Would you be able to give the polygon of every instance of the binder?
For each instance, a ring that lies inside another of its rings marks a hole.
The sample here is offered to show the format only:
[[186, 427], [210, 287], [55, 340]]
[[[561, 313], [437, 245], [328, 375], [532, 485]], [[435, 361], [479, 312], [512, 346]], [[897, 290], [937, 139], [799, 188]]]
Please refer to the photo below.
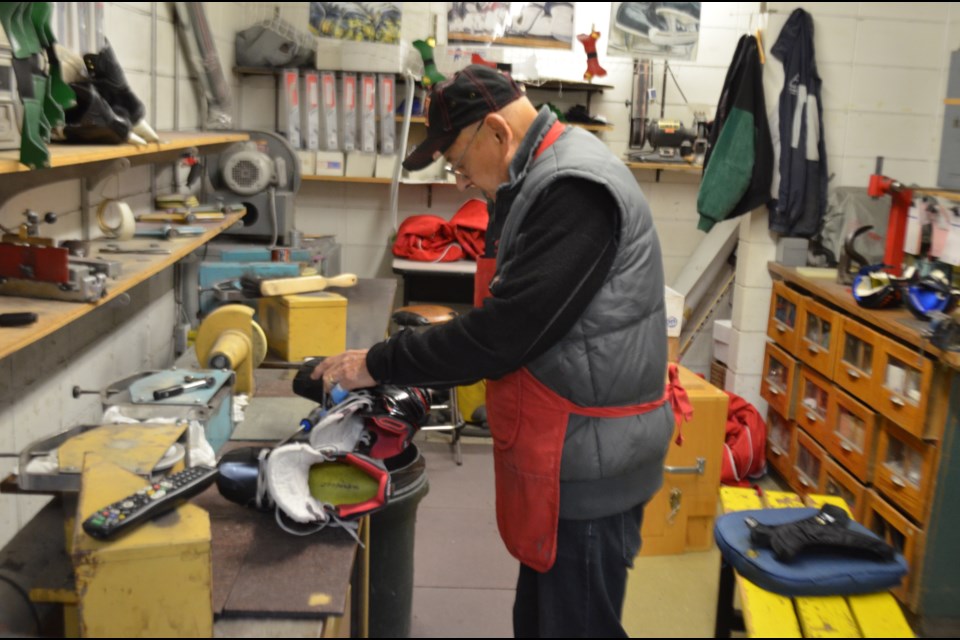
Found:
[[395, 94], [395, 76], [391, 74], [378, 74], [378, 98], [380, 125], [380, 153], [388, 155], [394, 153], [396, 144]]
[[278, 97], [277, 111], [279, 133], [285, 136], [294, 149], [299, 149], [301, 144], [300, 127], [299, 74], [297, 69], [283, 69], [281, 73], [281, 87]]
[[319, 80], [321, 97], [321, 102], [319, 111], [321, 128], [321, 145], [323, 150], [330, 151], [336, 151], [340, 150], [339, 141], [338, 110], [337, 101], [337, 91], [335, 73], [331, 71], [321, 71]]
[[320, 123], [319, 108], [319, 75], [313, 71], [303, 71], [300, 81], [301, 109], [300, 108], [301, 126], [301, 136], [304, 149], [315, 151], [319, 149], [319, 127]]
[[360, 150], [370, 154], [376, 152], [376, 117], [377, 105], [376, 96], [376, 78], [374, 74], [361, 74], [360, 128]]
[[343, 73], [341, 79], [341, 122], [342, 140], [341, 149], [346, 152], [352, 151], [357, 148], [357, 77], [355, 73]]

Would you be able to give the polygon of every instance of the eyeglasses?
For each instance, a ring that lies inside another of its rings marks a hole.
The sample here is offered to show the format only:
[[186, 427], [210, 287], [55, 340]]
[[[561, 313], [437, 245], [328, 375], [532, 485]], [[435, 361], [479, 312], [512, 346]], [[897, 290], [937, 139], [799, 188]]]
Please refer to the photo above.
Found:
[[444, 167], [445, 172], [456, 177], [460, 177], [467, 178], [466, 174], [462, 173], [460, 169], [467, 153], [472, 145], [485, 121], [481, 120], [472, 136], [457, 160], [454, 164], [446, 163]]

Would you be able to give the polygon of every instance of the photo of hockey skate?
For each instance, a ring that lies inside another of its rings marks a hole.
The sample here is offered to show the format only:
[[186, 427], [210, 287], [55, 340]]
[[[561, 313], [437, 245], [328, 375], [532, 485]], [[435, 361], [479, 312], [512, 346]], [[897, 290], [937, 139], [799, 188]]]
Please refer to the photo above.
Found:
[[612, 2], [611, 9], [610, 37], [608, 41], [608, 55], [658, 57], [688, 60], [695, 59], [699, 33], [701, 2]]
[[391, 44], [399, 42], [401, 14], [401, 3], [381, 2], [310, 2], [309, 28], [313, 34], [322, 37], [365, 42], [375, 42]]
[[563, 2], [530, 3], [512, 2], [504, 3], [488, 2], [448, 2], [448, 43], [490, 43], [500, 45], [513, 46], [570, 49], [573, 41], [573, 3]]

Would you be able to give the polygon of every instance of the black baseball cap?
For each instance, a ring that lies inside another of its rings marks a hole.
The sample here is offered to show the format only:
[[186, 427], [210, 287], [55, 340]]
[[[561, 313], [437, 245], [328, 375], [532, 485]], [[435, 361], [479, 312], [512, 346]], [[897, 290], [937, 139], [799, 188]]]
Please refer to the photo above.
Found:
[[427, 136], [403, 161], [403, 167], [408, 170], [420, 170], [432, 163], [437, 153], [442, 153], [451, 146], [462, 129], [480, 120], [489, 113], [498, 111], [524, 95], [523, 89], [508, 75], [483, 65], [471, 65], [456, 73], [453, 77], [435, 85], [427, 98], [426, 112]]

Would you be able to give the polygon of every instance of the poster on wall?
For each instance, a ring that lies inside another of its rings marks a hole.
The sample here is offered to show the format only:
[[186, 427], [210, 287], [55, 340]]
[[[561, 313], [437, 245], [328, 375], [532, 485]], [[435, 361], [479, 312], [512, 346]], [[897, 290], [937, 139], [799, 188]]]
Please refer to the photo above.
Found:
[[319, 37], [364, 42], [373, 42], [387, 44], [396, 44], [400, 41], [401, 9], [402, 3], [380, 2], [310, 2], [309, 25], [311, 33]]
[[493, 2], [447, 2], [448, 42], [454, 44], [488, 43], [498, 45], [541, 48], [568, 49], [572, 47], [574, 24], [574, 3], [560, 2], [535, 3], [517, 2], [497, 3]]
[[642, 57], [647, 58], [654, 57], [687, 60], [695, 59], [699, 35], [701, 2], [612, 2], [607, 54], [613, 56]]

